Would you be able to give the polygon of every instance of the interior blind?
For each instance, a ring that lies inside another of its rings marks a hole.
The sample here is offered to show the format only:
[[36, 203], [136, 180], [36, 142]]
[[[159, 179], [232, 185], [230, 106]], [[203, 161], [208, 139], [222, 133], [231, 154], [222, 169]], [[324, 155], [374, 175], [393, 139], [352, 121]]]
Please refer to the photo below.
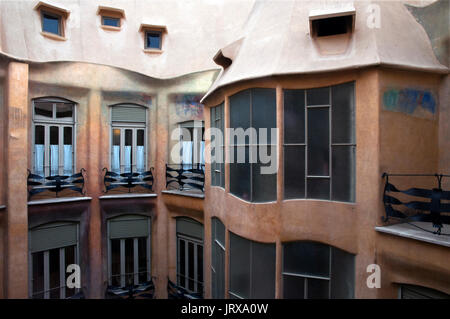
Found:
[[112, 108], [112, 121], [115, 122], [140, 122], [145, 123], [146, 121], [146, 117], [145, 108], [141, 107], [121, 106], [115, 106], [113, 107]]
[[129, 217], [117, 219], [110, 220], [109, 225], [109, 233], [110, 239], [124, 238], [137, 237], [145, 237], [149, 236], [150, 232], [150, 226], [149, 228], [148, 218], [144, 217], [140, 217]]
[[75, 245], [77, 244], [77, 224], [59, 223], [57, 224], [47, 225], [31, 230], [30, 246], [30, 250], [32, 253], [42, 251], [58, 248]]

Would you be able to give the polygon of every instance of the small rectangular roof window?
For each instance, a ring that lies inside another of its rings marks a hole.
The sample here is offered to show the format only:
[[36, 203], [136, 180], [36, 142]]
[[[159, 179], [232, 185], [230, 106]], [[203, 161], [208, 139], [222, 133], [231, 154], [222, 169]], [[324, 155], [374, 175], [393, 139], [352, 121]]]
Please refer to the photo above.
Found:
[[312, 10], [309, 15], [311, 36], [316, 37], [330, 36], [348, 33], [352, 32], [354, 25], [355, 9], [352, 7], [343, 7], [341, 8], [329, 8], [321, 10]]

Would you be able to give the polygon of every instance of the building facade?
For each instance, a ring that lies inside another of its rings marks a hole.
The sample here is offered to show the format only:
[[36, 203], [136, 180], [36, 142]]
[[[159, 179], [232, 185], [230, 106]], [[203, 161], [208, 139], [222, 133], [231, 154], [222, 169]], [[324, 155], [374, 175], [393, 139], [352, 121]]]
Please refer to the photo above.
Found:
[[[170, 298], [169, 285], [203, 298], [353, 298], [448, 297], [450, 290], [448, 219], [450, 194], [450, 150], [448, 58], [448, 2], [441, 0], [424, 4], [396, 2], [231, 1], [217, 4], [192, 2], [62, 1], [1, 1], [0, 112], [0, 177], [0, 298], [67, 298], [81, 294], [88, 298], [104, 298], [115, 289], [154, 283], [154, 298]], [[80, 288], [67, 288], [69, 264], [80, 266]], [[257, 128], [256, 138], [235, 139], [228, 129]], [[223, 139], [210, 133], [211, 127], [222, 133]], [[422, 196], [422, 204], [410, 204]]]

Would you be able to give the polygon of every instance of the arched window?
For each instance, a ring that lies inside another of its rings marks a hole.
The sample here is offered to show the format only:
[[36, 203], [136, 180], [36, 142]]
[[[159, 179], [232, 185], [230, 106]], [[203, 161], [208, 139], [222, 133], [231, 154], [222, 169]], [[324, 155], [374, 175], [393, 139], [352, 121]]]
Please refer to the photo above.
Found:
[[29, 235], [30, 272], [29, 295], [31, 298], [42, 299], [63, 299], [71, 296], [78, 292], [78, 288], [70, 288], [66, 286], [67, 279], [72, 273], [67, 273], [67, 267], [72, 264], [79, 264], [79, 232], [77, 223], [65, 222], [57, 222], [39, 226], [30, 230]]
[[142, 172], [146, 171], [147, 153], [147, 138], [146, 130], [147, 116], [146, 108], [135, 104], [119, 104], [111, 106], [111, 123], [112, 127], [111, 156], [111, 171], [118, 173], [137, 172]]
[[180, 217], [176, 219], [177, 243], [177, 284], [191, 292], [203, 294], [203, 240], [204, 232], [202, 224], [189, 218]]
[[136, 285], [150, 281], [151, 277], [150, 271], [151, 221], [149, 217], [138, 215], [123, 215], [108, 220], [108, 279], [109, 285], [120, 287], [124, 287], [132, 284]]
[[56, 98], [41, 98], [33, 100], [33, 170], [35, 174], [43, 176], [54, 175], [72, 175], [75, 169], [74, 153], [75, 139], [74, 129], [75, 117], [75, 103], [66, 99]]

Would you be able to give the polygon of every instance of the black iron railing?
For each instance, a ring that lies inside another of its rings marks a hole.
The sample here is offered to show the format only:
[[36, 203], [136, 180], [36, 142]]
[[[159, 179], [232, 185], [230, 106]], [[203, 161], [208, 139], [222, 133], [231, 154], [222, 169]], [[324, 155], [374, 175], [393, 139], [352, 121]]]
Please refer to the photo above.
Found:
[[203, 299], [203, 297], [201, 293], [196, 293], [190, 292], [183, 288], [175, 284], [169, 279], [168, 280], [167, 287], [168, 295], [168, 299]]
[[153, 167], [148, 171], [140, 173], [139, 172], [121, 173], [121, 174], [110, 171], [106, 167], [101, 170], [104, 172], [104, 183], [105, 187], [104, 192], [106, 193], [109, 191], [120, 187], [128, 189], [129, 194], [136, 187], [141, 187], [147, 190], [153, 191], [154, 178]]
[[[450, 201], [450, 191], [444, 191], [442, 188], [442, 179], [450, 176], [441, 174], [392, 174], [384, 173], [382, 176], [385, 180], [383, 199], [386, 215], [383, 219], [385, 223], [391, 218], [409, 222], [416, 221], [431, 222], [436, 231], [431, 232], [437, 234], [450, 235], [450, 233], [445, 234], [441, 233], [444, 224], [450, 224], [450, 216], [446, 213], [450, 213], [450, 203], [445, 201]], [[406, 190], [399, 190], [389, 181], [389, 177], [435, 177], [437, 182], [437, 187], [432, 189], [414, 188], [410, 188]], [[404, 198], [412, 197], [424, 199], [424, 201], [415, 200], [407, 201], [402, 201], [393, 195], [400, 195]], [[428, 231], [428, 230], [421, 228], [423, 230]]]
[[66, 190], [70, 190], [85, 195], [85, 188], [84, 186], [86, 169], [82, 168], [79, 173], [71, 175], [64, 175], [42, 176], [32, 173], [28, 170], [27, 184], [28, 192], [28, 199], [30, 200], [32, 196], [46, 191], [55, 193], [55, 197], [59, 197], [58, 194]]
[[176, 189], [182, 191], [195, 189], [204, 192], [204, 182], [205, 178], [204, 171], [205, 167], [204, 164], [195, 164], [191, 165], [183, 164], [170, 164], [170, 166], [166, 164], [166, 189]]
[[155, 296], [155, 286], [152, 279], [150, 281], [146, 282], [136, 285], [131, 285], [124, 287], [108, 286], [105, 294], [105, 299], [153, 299]]

